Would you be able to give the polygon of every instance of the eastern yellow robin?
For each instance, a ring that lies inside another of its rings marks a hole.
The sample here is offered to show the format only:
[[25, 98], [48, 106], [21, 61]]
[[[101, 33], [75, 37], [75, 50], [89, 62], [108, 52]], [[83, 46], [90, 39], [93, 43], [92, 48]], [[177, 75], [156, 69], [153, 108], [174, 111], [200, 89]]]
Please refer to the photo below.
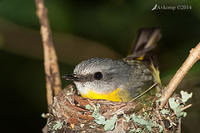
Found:
[[156, 45], [161, 36], [160, 29], [156, 28], [148, 28], [140, 30], [134, 48], [126, 58], [115, 60], [107, 58], [93, 58], [83, 61], [75, 67], [73, 74], [68, 74], [63, 77], [67, 80], [72, 80], [75, 84], [78, 90], [82, 97], [94, 99], [103, 99], [112, 101], [125, 102], [129, 101], [139, 95], [150, 87], [156, 83], [161, 84], [158, 70], [152, 61], [152, 58], [148, 58], [147, 53], [153, 49]]

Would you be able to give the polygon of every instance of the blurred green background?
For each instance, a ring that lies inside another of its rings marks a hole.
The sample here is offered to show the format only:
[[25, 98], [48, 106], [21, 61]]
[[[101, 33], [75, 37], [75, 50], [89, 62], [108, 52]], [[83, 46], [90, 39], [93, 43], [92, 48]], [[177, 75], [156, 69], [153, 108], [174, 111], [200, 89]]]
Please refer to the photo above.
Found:
[[[200, 40], [200, 1], [196, 0], [182, 0], [150, 1], [140, 0], [136, 1], [130, 0], [83, 0], [45, 0], [46, 3], [56, 49], [59, 61], [61, 75], [72, 72], [74, 66], [82, 60], [92, 57], [107, 57], [116, 59], [124, 57], [127, 53], [137, 34], [137, 30], [143, 27], [160, 27], [162, 31], [162, 39], [159, 43], [157, 51], [163, 83], [166, 84], [182, 63], [187, 56], [190, 49], [196, 45]], [[43, 63], [43, 53], [39, 29], [39, 23], [36, 14], [35, 4], [34, 0], [0, 0], [0, 57], [1, 63], [0, 67], [1, 99], [1, 131], [8, 132], [28, 132], [39, 133], [47, 120], [41, 118], [41, 114], [47, 112], [47, 107], [45, 89], [45, 79]], [[182, 84], [178, 87], [189, 92], [193, 92], [194, 96], [190, 102], [194, 105], [188, 111], [188, 116], [183, 119], [183, 126], [182, 133], [188, 133], [200, 131], [200, 69], [200, 63], [197, 63], [188, 74]], [[160, 6], [164, 5], [173, 6], [183, 5], [193, 9], [184, 9], [170, 10], [158, 9], [151, 11], [156, 4]], [[62, 81], [63, 87], [67, 85], [66, 81]]]

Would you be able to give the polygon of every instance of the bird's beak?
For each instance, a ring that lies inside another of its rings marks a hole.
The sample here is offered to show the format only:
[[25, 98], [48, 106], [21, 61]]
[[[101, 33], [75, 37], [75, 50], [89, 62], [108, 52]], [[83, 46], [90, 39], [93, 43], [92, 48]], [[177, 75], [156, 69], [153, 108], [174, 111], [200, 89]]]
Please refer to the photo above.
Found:
[[75, 81], [79, 81], [80, 79], [74, 74], [67, 74], [61, 77], [64, 79], [67, 80]]

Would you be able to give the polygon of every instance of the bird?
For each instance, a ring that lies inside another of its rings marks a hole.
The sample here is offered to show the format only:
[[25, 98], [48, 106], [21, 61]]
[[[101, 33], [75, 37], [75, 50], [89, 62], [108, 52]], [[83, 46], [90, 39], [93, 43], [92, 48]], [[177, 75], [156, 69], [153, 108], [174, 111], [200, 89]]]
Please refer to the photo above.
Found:
[[85, 60], [76, 65], [74, 69], [73, 74], [66, 74], [62, 77], [66, 80], [72, 80], [81, 96], [85, 98], [96, 99], [102, 99], [115, 102], [127, 102], [137, 97], [144, 92], [153, 85], [156, 84], [158, 90], [161, 83], [158, 67], [150, 53], [156, 46], [161, 37], [160, 28], [144, 28], [139, 30], [139, 33], [133, 47], [129, 53], [125, 58], [119, 59], [115, 59], [96, 57]]

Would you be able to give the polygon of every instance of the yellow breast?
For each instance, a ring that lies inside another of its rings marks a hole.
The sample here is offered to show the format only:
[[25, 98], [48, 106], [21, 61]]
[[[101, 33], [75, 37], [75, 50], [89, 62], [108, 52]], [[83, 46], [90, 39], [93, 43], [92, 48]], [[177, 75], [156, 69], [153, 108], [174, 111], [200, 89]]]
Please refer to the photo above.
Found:
[[88, 93], [83, 95], [83, 93], [81, 96], [86, 98], [97, 99], [103, 99], [113, 101], [120, 102], [121, 100], [120, 95], [119, 97], [119, 93], [120, 89], [118, 87], [117, 89], [111, 92], [106, 94], [102, 94], [94, 92], [91, 88], [90, 91]]

